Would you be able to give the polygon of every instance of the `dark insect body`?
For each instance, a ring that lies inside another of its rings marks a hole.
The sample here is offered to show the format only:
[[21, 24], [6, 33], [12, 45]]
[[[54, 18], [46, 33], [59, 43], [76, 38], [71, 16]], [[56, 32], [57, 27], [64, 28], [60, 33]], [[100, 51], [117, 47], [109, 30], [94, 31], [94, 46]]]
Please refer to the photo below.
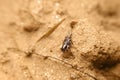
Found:
[[67, 36], [66, 36], [63, 42], [62, 49], [61, 47], [62, 52], [65, 52], [69, 50], [71, 46], [72, 41], [71, 38], [72, 34], [71, 34]]

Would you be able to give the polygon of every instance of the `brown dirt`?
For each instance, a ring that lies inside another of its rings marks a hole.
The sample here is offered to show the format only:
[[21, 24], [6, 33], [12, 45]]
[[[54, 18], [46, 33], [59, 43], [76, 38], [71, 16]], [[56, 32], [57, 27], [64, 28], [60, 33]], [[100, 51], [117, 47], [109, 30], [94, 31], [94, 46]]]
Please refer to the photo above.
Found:
[[[120, 80], [120, 25], [119, 21], [120, 21], [120, 0], [86, 0], [46, 0], [1, 0], [0, 3], [0, 61], [0, 80]], [[66, 36], [72, 33], [71, 40], [71, 44], [69, 48], [64, 52], [61, 51], [62, 44]], [[50, 30], [63, 19], [66, 19], [60, 23], [52, 33], [48, 30]], [[42, 36], [47, 33], [48, 31], [50, 34], [44, 36], [43, 38]]]

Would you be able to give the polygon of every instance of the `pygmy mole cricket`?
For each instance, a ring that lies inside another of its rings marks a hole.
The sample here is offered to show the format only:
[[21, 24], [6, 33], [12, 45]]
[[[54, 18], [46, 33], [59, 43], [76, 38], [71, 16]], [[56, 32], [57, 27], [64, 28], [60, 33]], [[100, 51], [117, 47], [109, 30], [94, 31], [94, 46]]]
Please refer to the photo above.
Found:
[[70, 34], [66, 36], [63, 42], [63, 44], [61, 48], [61, 51], [64, 52], [68, 52], [68, 49], [69, 51], [71, 46], [72, 40], [71, 41], [72, 34]]

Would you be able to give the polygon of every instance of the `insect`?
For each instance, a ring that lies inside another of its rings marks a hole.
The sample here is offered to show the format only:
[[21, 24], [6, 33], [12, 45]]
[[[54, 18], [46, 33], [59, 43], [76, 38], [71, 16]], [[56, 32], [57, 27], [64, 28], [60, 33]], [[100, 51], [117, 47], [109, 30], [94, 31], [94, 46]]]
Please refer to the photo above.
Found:
[[71, 46], [72, 40], [71, 41], [72, 34], [70, 34], [66, 36], [63, 42], [63, 44], [61, 48], [61, 51], [64, 52], [68, 52], [69, 51]]
[[63, 42], [63, 44], [61, 48], [61, 50], [64, 54], [61, 55], [65, 58], [69, 58], [74, 59], [75, 58], [73, 54], [72, 53], [71, 49], [69, 48], [71, 48], [72, 40], [71, 41], [72, 34], [70, 34], [66, 36]]

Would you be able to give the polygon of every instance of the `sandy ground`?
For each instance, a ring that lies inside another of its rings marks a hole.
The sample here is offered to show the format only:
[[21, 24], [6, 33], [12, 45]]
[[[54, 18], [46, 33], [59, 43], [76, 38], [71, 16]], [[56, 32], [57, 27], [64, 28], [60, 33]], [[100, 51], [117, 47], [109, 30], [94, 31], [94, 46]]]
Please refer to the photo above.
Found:
[[[0, 80], [120, 80], [120, 25], [119, 20], [120, 22], [120, 1], [118, 0], [61, 0], [0, 0]], [[67, 46], [68, 48], [63, 48], [66, 50], [64, 51], [61, 50], [62, 45], [66, 46], [63, 42], [66, 36], [71, 40], [67, 40], [70, 42]], [[55, 30], [52, 29], [56, 26]], [[71, 33], [71, 37], [68, 37]]]

